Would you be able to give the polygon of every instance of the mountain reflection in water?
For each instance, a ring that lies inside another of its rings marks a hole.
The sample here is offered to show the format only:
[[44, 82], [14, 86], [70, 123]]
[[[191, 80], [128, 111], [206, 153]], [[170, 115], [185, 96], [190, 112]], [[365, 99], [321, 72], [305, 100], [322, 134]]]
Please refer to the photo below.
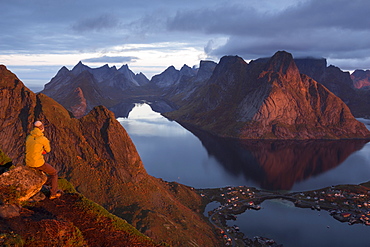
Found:
[[214, 156], [225, 169], [225, 171], [234, 175], [238, 175], [242, 174], [248, 179], [255, 181], [262, 189], [275, 190], [291, 190], [294, 184], [325, 172], [338, 166], [354, 152], [362, 149], [369, 140], [318, 140], [298, 141], [276, 140], [238, 140], [221, 138], [199, 130], [186, 128], [200, 139], [203, 145], [207, 150], [209, 155]]
[[332, 185], [345, 184], [358, 184], [370, 180], [370, 144], [365, 140], [316, 141], [245, 141], [220, 138], [198, 130], [184, 127], [175, 122], [169, 121], [158, 113], [152, 111], [151, 107], [145, 103], [135, 107], [130, 113], [128, 118], [122, 118], [118, 119], [130, 135], [140, 155], [149, 174], [167, 181], [176, 181], [197, 188], [213, 188], [231, 186], [248, 186], [273, 190], [281, 190], [300, 191], [324, 188]]

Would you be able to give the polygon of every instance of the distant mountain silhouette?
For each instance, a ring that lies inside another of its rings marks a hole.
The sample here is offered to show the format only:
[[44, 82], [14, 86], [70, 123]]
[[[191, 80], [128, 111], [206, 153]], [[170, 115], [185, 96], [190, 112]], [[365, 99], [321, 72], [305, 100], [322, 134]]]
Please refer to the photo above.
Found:
[[242, 58], [235, 56], [226, 56], [221, 59], [207, 83], [194, 93], [190, 100], [182, 102], [182, 106], [179, 110], [167, 113], [166, 116], [183, 124], [192, 125], [220, 136], [247, 139], [335, 139], [358, 138], [370, 138], [370, 133], [365, 126], [354, 118], [346, 104], [322, 85], [306, 75], [300, 73], [293, 59], [292, 55], [283, 51], [279, 51], [272, 58], [253, 61], [248, 65]]
[[[91, 200], [103, 206], [109, 211], [125, 219], [143, 233], [158, 242], [165, 242], [173, 246], [183, 246], [195, 243], [200, 246], [219, 246], [219, 241], [216, 237], [211, 226], [203, 219], [203, 215], [197, 211], [202, 205], [202, 198], [191, 188], [175, 183], [169, 183], [148, 175], [134, 145], [125, 130], [115, 118], [114, 114], [102, 106], [95, 107], [86, 115], [79, 119], [74, 118], [63, 106], [44, 94], [36, 94], [31, 91], [12, 73], [5, 66], [0, 65], [0, 129], [1, 142], [0, 147], [13, 160], [13, 164], [22, 165], [24, 160], [25, 142], [26, 136], [32, 128], [33, 122], [40, 119], [45, 125], [45, 134], [51, 141], [52, 152], [46, 155], [47, 162], [58, 168], [60, 177], [64, 177], [74, 185], [78, 191]], [[84, 69], [81, 65], [77, 69]]]
[[120, 69], [106, 65], [99, 68], [92, 69], [80, 62], [70, 71], [66, 67], [62, 67], [54, 78], [53, 77], [49, 83], [47, 83], [41, 93], [49, 96], [61, 104], [78, 118], [86, 115], [94, 106], [103, 105], [109, 108], [120, 103], [123, 97], [129, 95], [141, 86], [142, 86], [150, 82], [142, 73], [136, 75], [129, 69], [127, 65], [123, 65]]

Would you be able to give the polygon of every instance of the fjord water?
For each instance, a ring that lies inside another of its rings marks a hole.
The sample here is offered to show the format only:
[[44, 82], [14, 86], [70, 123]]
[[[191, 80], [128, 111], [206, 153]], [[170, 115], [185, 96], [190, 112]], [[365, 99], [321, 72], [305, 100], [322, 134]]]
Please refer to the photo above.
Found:
[[[131, 137], [142, 159], [147, 172], [151, 175], [169, 181], [175, 181], [197, 188], [213, 188], [231, 186], [251, 186], [259, 188], [274, 190], [301, 191], [317, 189], [339, 184], [358, 184], [370, 180], [370, 144], [365, 141], [313, 141], [297, 142], [277, 141], [273, 142], [249, 141], [238, 142], [215, 137], [199, 131], [190, 132], [175, 122], [171, 122], [157, 113], [152, 111], [149, 105], [143, 104], [135, 107], [130, 113], [128, 118], [118, 118]], [[261, 204], [262, 209], [258, 211], [249, 210], [238, 216], [237, 220], [228, 222], [229, 226], [235, 224], [250, 238], [257, 236], [268, 237], [285, 246], [367, 246], [370, 241], [370, 227], [362, 225], [350, 225], [335, 220], [325, 211], [316, 211], [294, 207], [291, 203], [281, 200], [268, 200]]]
[[166, 119], [158, 113], [153, 112], [148, 104], [136, 105], [127, 118], [118, 118], [132, 139], [142, 159], [147, 172], [151, 175], [169, 181], [174, 181], [197, 188], [213, 188], [231, 186], [251, 186], [259, 188], [275, 190], [302, 191], [316, 189], [339, 184], [357, 184], [370, 181], [370, 143], [362, 140], [330, 141], [308, 141], [300, 142], [278, 141], [238, 141], [219, 138], [197, 131], [190, 132], [177, 123]]

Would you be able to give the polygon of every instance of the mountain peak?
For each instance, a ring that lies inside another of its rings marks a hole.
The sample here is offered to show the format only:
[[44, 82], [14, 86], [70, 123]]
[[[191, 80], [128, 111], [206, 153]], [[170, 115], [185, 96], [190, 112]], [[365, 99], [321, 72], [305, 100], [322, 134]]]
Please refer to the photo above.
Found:
[[299, 74], [298, 70], [297, 66], [296, 66], [292, 55], [289, 53], [285, 51], [277, 51], [271, 58], [267, 64], [267, 70], [277, 72], [282, 74], [286, 74], [290, 72], [298, 72]]
[[190, 76], [188, 77], [196, 75], [196, 70], [195, 70], [187, 65], [185, 63], [182, 68], [180, 70], [180, 76]]
[[70, 70], [64, 66], [58, 71], [56, 76], [64, 76], [68, 74], [69, 72], [70, 74]]
[[200, 64], [197, 75], [197, 81], [201, 81], [208, 80], [211, 76], [217, 64], [216, 62], [203, 60], [199, 62], [201, 63]]
[[125, 64], [121, 66], [118, 70], [128, 70], [129, 68], [127, 64]]
[[219, 64], [221, 65], [225, 64], [229, 64], [230, 66], [230, 64], [241, 63], [246, 64], [246, 63], [243, 58], [242, 58], [238, 56], [225, 56], [221, 58]]
[[244, 68], [247, 64], [241, 57], [237, 56], [225, 56], [221, 58], [219, 63], [216, 66], [214, 71], [214, 75], [218, 76], [220, 74], [229, 73], [229, 72], [237, 70], [241, 68]]
[[70, 71], [74, 74], [79, 74], [83, 71], [91, 69], [90, 68], [82, 63], [80, 60], [76, 66], [74, 66], [74, 68]]
[[179, 79], [180, 75], [180, 71], [176, 70], [174, 66], [172, 65], [165, 70], [165, 71], [158, 75], [153, 76], [151, 82], [155, 85], [162, 88], [169, 87], [177, 83]]

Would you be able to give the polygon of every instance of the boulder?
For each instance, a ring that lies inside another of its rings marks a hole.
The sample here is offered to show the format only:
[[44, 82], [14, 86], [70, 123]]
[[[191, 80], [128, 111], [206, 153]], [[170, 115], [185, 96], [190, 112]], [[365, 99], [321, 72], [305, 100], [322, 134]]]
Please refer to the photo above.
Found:
[[0, 175], [0, 199], [2, 203], [9, 204], [19, 204], [22, 202], [26, 201], [40, 191], [43, 186], [47, 180], [47, 176], [42, 172], [26, 166], [20, 165], [13, 169]]

